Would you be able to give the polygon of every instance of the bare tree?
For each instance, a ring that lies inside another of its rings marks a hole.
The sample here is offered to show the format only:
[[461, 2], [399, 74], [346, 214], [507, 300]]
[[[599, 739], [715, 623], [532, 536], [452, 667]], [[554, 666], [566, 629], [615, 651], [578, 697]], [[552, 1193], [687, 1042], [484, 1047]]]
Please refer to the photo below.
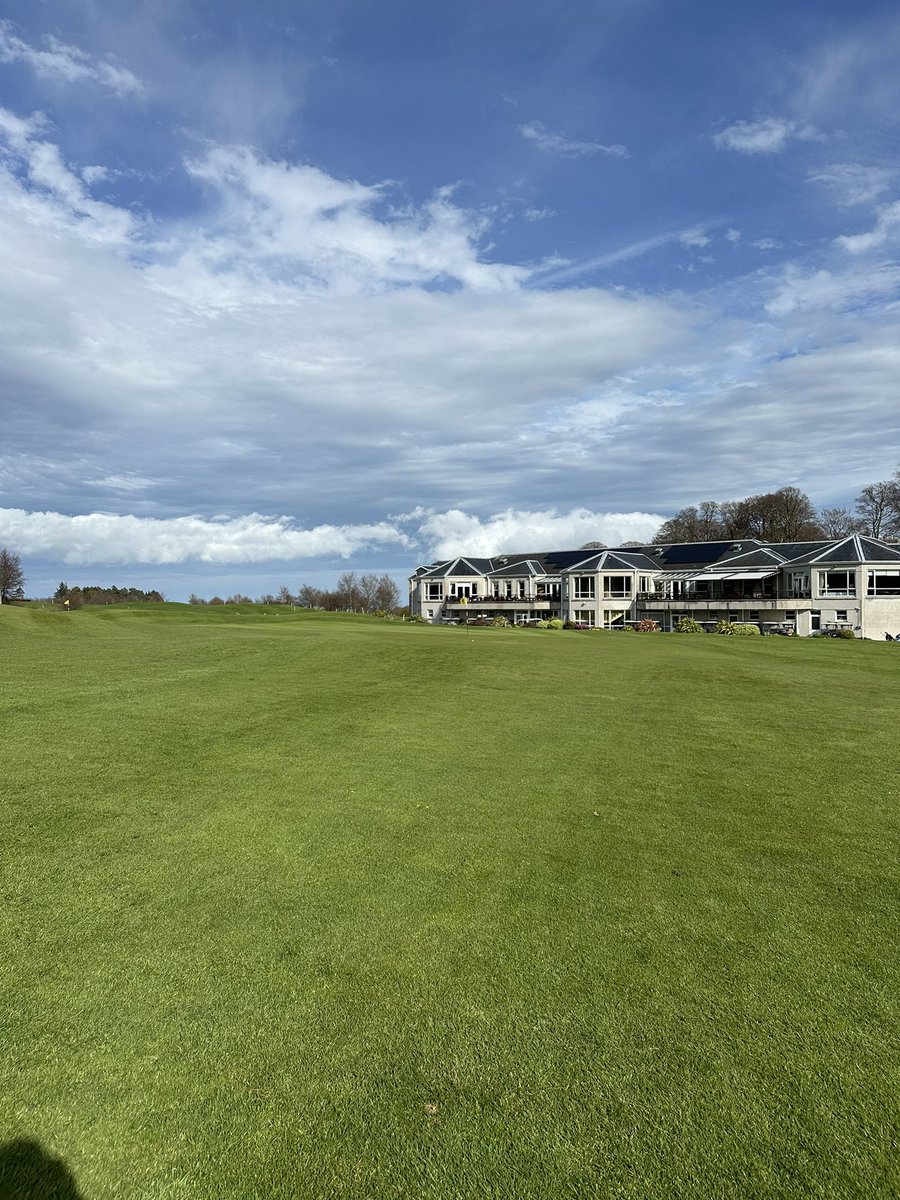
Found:
[[22, 597], [25, 578], [19, 556], [6, 548], [0, 548], [0, 604]]
[[358, 589], [360, 600], [360, 604], [363, 611], [369, 613], [376, 605], [376, 600], [378, 588], [378, 578], [373, 574], [364, 574], [359, 578], [358, 585]]
[[851, 534], [863, 531], [864, 525], [862, 521], [857, 518], [846, 507], [826, 507], [819, 510], [819, 523], [826, 538], [831, 539], [837, 539], [846, 537]]
[[294, 599], [290, 591], [286, 586], [282, 586], [279, 590], [276, 603], [284, 605], [291, 605], [294, 603]]
[[400, 594], [398, 586], [394, 580], [387, 574], [383, 574], [377, 579], [376, 606], [379, 611], [392, 612], [399, 607]]
[[893, 479], [872, 484], [863, 488], [856, 500], [856, 511], [861, 519], [866, 533], [877, 538], [894, 536], [900, 533], [900, 481], [896, 475]]
[[599, 550], [607, 548], [607, 544], [597, 541], [589, 541], [581, 546], [580, 549], [587, 550]]
[[339, 577], [337, 587], [337, 594], [343, 607], [355, 612], [359, 602], [359, 591], [356, 573], [348, 570]]
[[321, 590], [309, 585], [303, 585], [300, 589], [298, 594], [297, 601], [302, 607], [311, 608], [315, 608], [322, 607], [322, 602], [323, 594]]

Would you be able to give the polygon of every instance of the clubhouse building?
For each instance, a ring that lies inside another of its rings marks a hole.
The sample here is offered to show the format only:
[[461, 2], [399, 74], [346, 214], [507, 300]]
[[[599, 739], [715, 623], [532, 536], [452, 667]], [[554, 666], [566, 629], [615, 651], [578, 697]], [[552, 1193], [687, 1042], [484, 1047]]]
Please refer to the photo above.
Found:
[[883, 639], [885, 632], [900, 634], [900, 546], [862, 535], [852, 535], [838, 540], [791, 543], [767, 543], [754, 539], [501, 555], [488, 558], [462, 556], [420, 567], [410, 579], [410, 613], [433, 623], [488, 621], [501, 614], [518, 625], [555, 616], [591, 628], [620, 629], [646, 618], [657, 620], [663, 630], [670, 630], [686, 615], [712, 629], [719, 620], [757, 624], [763, 632], [790, 631], [802, 636], [819, 631], [850, 629], [857, 637]]

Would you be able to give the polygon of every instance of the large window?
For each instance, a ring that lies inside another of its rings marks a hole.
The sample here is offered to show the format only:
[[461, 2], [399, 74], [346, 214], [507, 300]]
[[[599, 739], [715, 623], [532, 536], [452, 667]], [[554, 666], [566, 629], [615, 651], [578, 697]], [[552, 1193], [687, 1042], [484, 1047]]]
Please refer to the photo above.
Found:
[[443, 597], [443, 584], [441, 583], [430, 582], [426, 586], [426, 598], [429, 600], [441, 600]]
[[613, 599], [630, 598], [632, 593], [632, 584], [631, 577], [626, 575], [609, 575], [603, 577], [604, 591], [604, 598]]
[[819, 594], [824, 598], [847, 597], [855, 597], [856, 593], [855, 576], [855, 571], [842, 570], [844, 571], [825, 571], [819, 572]]
[[577, 599], [594, 599], [596, 594], [595, 589], [595, 578], [592, 576], [576, 576], [574, 582], [574, 597]]
[[900, 571], [870, 570], [868, 574], [868, 596], [900, 596]]
[[595, 627], [595, 612], [592, 610], [575, 610], [574, 615], [574, 619], [576, 623], [586, 625], [591, 627]]

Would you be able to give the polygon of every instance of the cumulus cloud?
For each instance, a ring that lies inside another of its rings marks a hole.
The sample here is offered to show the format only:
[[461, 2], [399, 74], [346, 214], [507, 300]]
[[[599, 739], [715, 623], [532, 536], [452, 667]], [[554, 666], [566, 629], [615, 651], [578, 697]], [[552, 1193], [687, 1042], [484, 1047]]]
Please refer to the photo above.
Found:
[[665, 518], [659, 515], [640, 512], [624, 513], [594, 512], [584, 507], [560, 513], [555, 509], [533, 511], [508, 509], [483, 519], [455, 508], [439, 513], [411, 514], [422, 518], [418, 534], [436, 560], [467, 553], [476, 556], [490, 556], [503, 552], [525, 552], [578, 547], [588, 541], [601, 541], [611, 546], [632, 540], [649, 541]]
[[23, 63], [42, 76], [62, 83], [96, 83], [122, 96], [139, 93], [143, 90], [141, 82], [130, 70], [110, 59], [96, 59], [76, 47], [67, 44], [52, 36], [46, 39], [47, 49], [36, 49], [18, 37], [11, 22], [0, 20], [0, 61]]
[[542, 151], [564, 157], [584, 157], [598, 154], [616, 157], [626, 157], [629, 151], [623, 144], [605, 144], [593, 141], [576, 140], [564, 135], [550, 132], [537, 120], [518, 126], [518, 131], [525, 140], [529, 141]]
[[815, 129], [807, 125], [800, 126], [795, 122], [782, 117], [772, 117], [751, 121], [738, 121], [715, 134], [712, 140], [717, 148], [752, 154], [770, 154], [780, 152], [791, 139], [816, 140], [820, 137]]
[[273, 518], [254, 513], [235, 518], [205, 519], [195, 516], [160, 519], [100, 513], [72, 516], [54, 512], [29, 512], [19, 509], [0, 509], [0, 540], [16, 546], [22, 555], [57, 559], [69, 565], [104, 564], [177, 564], [191, 561], [220, 564], [289, 561], [328, 556], [347, 557], [364, 549], [411, 545], [408, 535], [387, 522], [359, 525], [320, 525], [310, 529], [296, 528], [287, 517]]

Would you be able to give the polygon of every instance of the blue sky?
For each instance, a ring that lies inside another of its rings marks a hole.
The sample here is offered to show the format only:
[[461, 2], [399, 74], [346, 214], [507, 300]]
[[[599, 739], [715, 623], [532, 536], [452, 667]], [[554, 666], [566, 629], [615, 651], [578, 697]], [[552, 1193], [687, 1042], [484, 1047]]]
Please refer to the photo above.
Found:
[[728, 499], [793, 483], [820, 505], [849, 504], [863, 484], [890, 476], [900, 458], [900, 162], [900, 17], [894, 4], [634, 2], [322, 3], [69, 0], [8, 0], [0, 33], [0, 406], [0, 542], [20, 552], [33, 595], [61, 580], [161, 586], [171, 598], [330, 583], [346, 568], [406, 575], [420, 562], [460, 550], [536, 549], [648, 537], [667, 514], [702, 498]]

